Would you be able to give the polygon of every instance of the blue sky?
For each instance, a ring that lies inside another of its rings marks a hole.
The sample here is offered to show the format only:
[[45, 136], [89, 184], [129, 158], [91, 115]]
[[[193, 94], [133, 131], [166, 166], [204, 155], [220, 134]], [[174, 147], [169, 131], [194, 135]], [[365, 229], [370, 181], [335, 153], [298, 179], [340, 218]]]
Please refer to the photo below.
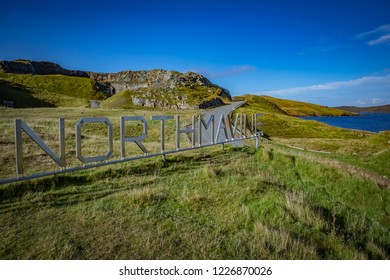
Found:
[[228, 89], [234, 95], [248, 93], [272, 95], [276, 97], [310, 102], [329, 106], [346, 105], [368, 106], [390, 104], [390, 1], [385, 0], [351, 1], [333, 0], [305, 1], [256, 0], [224, 1], [162, 1], [99, 1], [52, 0], [48, 1], [7, 1], [1, 4], [0, 31], [0, 60], [10, 60], [21, 58], [56, 62], [66, 68], [102, 72], [115, 72], [126, 70], [169, 69], [183, 72], [194, 71], [207, 76], [212, 82]]

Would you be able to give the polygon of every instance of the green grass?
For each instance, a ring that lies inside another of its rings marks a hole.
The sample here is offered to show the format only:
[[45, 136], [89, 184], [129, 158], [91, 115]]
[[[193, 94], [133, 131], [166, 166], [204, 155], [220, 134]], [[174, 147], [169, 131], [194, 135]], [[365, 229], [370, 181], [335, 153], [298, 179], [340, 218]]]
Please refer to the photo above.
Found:
[[246, 94], [247, 95], [239, 96], [235, 97], [235, 100], [245, 100], [248, 102], [242, 107], [248, 110], [253, 110], [257, 112], [268, 113], [274, 113], [287, 115], [292, 116], [346, 116], [355, 115], [355, 114], [347, 111], [331, 108], [324, 106], [309, 103], [283, 99], [276, 98], [268, 96], [262, 96]]
[[251, 95], [247, 94], [247, 95], [240, 96], [236, 96], [235, 95], [234, 100], [244, 100], [247, 102], [242, 106], [239, 108], [245, 108], [246, 111], [251, 111], [251, 113], [272, 113], [281, 114], [285, 114], [287, 113], [282, 110], [275, 104], [266, 99], [264, 96]]
[[[362, 131], [346, 129], [330, 126], [318, 121], [305, 120], [280, 114], [266, 114], [259, 119], [262, 123], [262, 130], [268, 135], [272, 137], [295, 138], [318, 138], [351, 139], [363, 139], [373, 134], [373, 133]], [[242, 112], [246, 112], [245, 107]]]
[[[312, 104], [279, 99], [264, 96], [244, 95], [247, 103], [238, 109], [236, 113], [243, 113], [250, 114], [260, 112], [265, 114], [260, 118], [261, 124], [260, 129], [265, 132], [266, 137], [279, 143], [285, 144], [304, 149], [329, 152], [331, 154], [322, 154], [322, 156], [327, 158], [363, 168], [381, 176], [390, 177], [390, 132], [374, 133], [358, 130], [354, 130], [346, 129], [330, 126], [320, 122], [301, 119], [290, 115], [302, 115], [308, 114], [317, 115], [331, 114], [338, 115], [343, 115], [345, 111], [336, 110], [329, 108]], [[294, 111], [300, 113], [295, 114]], [[237, 97], [241, 99], [244, 97]]]
[[234, 98], [237, 100], [244, 100], [248, 101], [235, 112], [242, 113], [250, 115], [256, 113], [262, 113], [265, 115], [261, 119], [261, 128], [269, 137], [296, 138], [327, 138], [350, 139], [361, 139], [373, 134], [368, 132], [333, 127], [317, 121], [304, 120], [296, 117], [292, 110], [286, 110], [287, 106], [293, 107], [296, 112], [301, 112], [297, 115], [305, 115], [302, 110], [313, 115], [324, 115], [322, 114], [334, 115], [347, 114], [348, 112], [343, 111], [313, 104], [273, 98], [266, 96], [246, 95]]
[[14, 101], [16, 108], [44, 107], [89, 107], [89, 100], [103, 100], [106, 96], [97, 89], [96, 82], [88, 78], [75, 77], [59, 75], [37, 75], [0, 73], [0, 99]]
[[156, 105], [151, 107], [162, 107], [174, 109], [188, 106], [194, 108], [207, 101], [217, 98], [226, 103], [231, 101], [219, 96], [223, 90], [215, 86], [201, 86], [196, 84], [186, 87], [178, 87], [171, 89], [141, 88], [136, 90], [130, 90], [118, 93], [106, 99], [107, 96], [98, 89], [98, 84], [94, 80], [87, 78], [58, 75], [41, 75], [19, 74], [12, 74], [0, 72], [0, 101], [5, 100], [13, 101], [16, 108], [53, 107], [89, 107], [90, 100], [104, 100], [101, 104], [101, 108], [118, 109], [133, 109], [138, 107], [133, 105], [132, 97], [142, 98], [146, 98]]
[[214, 99], [219, 98], [225, 103], [229, 103], [230, 101], [218, 95], [223, 91], [219, 88], [210, 86], [201, 86], [195, 85], [192, 87], [179, 87], [171, 89], [166, 89], [140, 88], [136, 90], [129, 90], [118, 93], [101, 102], [100, 107], [105, 108], [124, 109], [135, 108], [133, 102], [132, 97], [144, 99], [148, 99], [154, 104], [150, 107], [161, 107], [175, 109], [189, 106], [190, 107], [195, 108], [204, 102]]
[[[390, 165], [389, 131], [378, 134], [338, 129], [315, 122], [305, 121], [282, 114], [266, 114], [262, 120], [268, 135], [273, 141], [263, 140], [259, 151], [252, 148], [212, 147], [167, 156], [166, 162], [158, 157], [12, 184], [0, 185], [0, 259], [390, 259], [390, 211], [388, 183], [382, 184]], [[1, 178], [12, 176], [15, 168], [13, 134], [13, 119], [21, 116], [56, 152], [58, 143], [58, 117], [66, 118], [66, 155], [69, 165], [78, 164], [74, 152], [75, 122], [82, 117], [108, 117], [114, 125], [114, 158], [119, 158], [119, 116], [143, 115], [149, 123], [149, 137], [143, 142], [149, 150], [159, 151], [159, 121], [149, 122], [152, 115], [180, 115], [187, 124], [193, 114], [202, 111], [83, 109], [68, 108], [14, 109], [0, 108], [0, 167]], [[106, 149], [106, 127], [99, 125], [86, 125], [83, 129], [83, 153], [87, 156], [97, 154]], [[32, 172], [55, 167], [35, 144], [25, 137], [24, 152], [27, 172]], [[174, 149], [175, 131], [174, 121], [167, 121], [166, 126], [166, 149]], [[330, 155], [289, 148], [280, 144], [290, 144], [308, 149], [321, 149], [331, 151]], [[132, 123], [126, 127], [126, 136], [139, 135], [140, 125]], [[139, 155], [140, 151], [135, 145], [126, 147], [129, 155]], [[247, 143], [253, 147], [253, 141]]]
[[276, 105], [282, 110], [291, 116], [347, 116], [354, 115], [356, 114], [346, 111], [319, 105], [304, 102], [292, 101], [293, 100], [280, 99], [268, 96], [264, 96], [265, 99], [272, 103]]
[[222, 94], [222, 89], [217, 87], [211, 86], [203, 86], [195, 85], [191, 88], [187, 87], [181, 87], [174, 89], [174, 93], [179, 96], [186, 96], [188, 100], [189, 104], [195, 106], [207, 101], [218, 98], [220, 99], [226, 104], [230, 103], [230, 100], [220, 96], [221, 92]]
[[371, 181], [291, 154], [281, 153], [278, 147], [266, 143], [258, 152], [251, 148], [230, 148], [223, 151], [217, 148], [211, 148], [170, 156], [165, 163], [156, 158], [71, 174], [0, 187], [1, 196], [0, 217], [2, 228], [0, 232], [0, 255], [2, 259], [372, 259], [388, 259], [390, 255], [390, 224], [389, 191], [381, 188]]
[[323, 139], [315, 138], [311, 139], [303, 138], [290, 138], [292, 139], [274, 138], [273, 140], [279, 143], [287, 144], [308, 150], [316, 150], [330, 152], [327, 154], [319, 154], [319, 156], [342, 162], [368, 170], [382, 176], [390, 177], [390, 146], [388, 142], [390, 139], [390, 131], [386, 131], [361, 139]]
[[101, 108], [112, 109], [131, 109], [136, 107], [137, 106], [133, 104], [132, 97], [134, 95], [132, 95], [131, 91], [125, 91], [118, 93], [107, 99], [101, 102], [100, 105]]
[[0, 79], [0, 103], [2, 100], [13, 101], [15, 108], [23, 108], [28, 107], [26, 108], [43, 107], [53, 107], [53, 104], [43, 100], [35, 97], [33, 92], [25, 87], [19, 84], [14, 83], [4, 80]]

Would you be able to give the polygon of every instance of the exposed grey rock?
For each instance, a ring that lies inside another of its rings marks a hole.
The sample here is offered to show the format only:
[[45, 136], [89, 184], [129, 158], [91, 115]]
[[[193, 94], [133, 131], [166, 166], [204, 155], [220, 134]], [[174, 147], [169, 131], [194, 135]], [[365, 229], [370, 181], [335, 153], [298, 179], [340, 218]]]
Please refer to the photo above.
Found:
[[[115, 74], [111, 73], [102, 73], [88, 72], [90, 78], [94, 79], [101, 84], [110, 84], [111, 88], [106, 88], [111, 91], [106, 93], [113, 94], [127, 90], [136, 90], [140, 88], [153, 88], [172, 89], [178, 87], [187, 87], [191, 88], [195, 85], [215, 87], [219, 87], [211, 83], [208, 79], [201, 75], [193, 72], [181, 73], [175, 71], [161, 70], [151, 70], [149, 71], [123, 71]], [[221, 96], [231, 99], [230, 92], [222, 88]]]
[[39, 62], [19, 59], [14, 61], [0, 61], [0, 70], [10, 73], [24, 74], [45, 75], [58, 74], [70, 76], [89, 77], [88, 73], [83, 71], [73, 70], [68, 70], [63, 68], [59, 65], [51, 62], [44, 62], [46, 61]]
[[[179, 109], [194, 108], [204, 108], [215, 107], [223, 105], [222, 99], [217, 98], [204, 102], [195, 106], [188, 104], [186, 96], [176, 96], [173, 89], [182, 88], [194, 89], [198, 86], [210, 87], [209, 92], [212, 93], [214, 89], [218, 89], [218, 96], [232, 100], [229, 91], [211, 83], [208, 79], [201, 75], [193, 72], [181, 73], [176, 71], [162, 70], [138, 71], [124, 71], [116, 73], [101, 73], [63, 69], [60, 65], [50, 62], [39, 62], [21, 59], [13, 61], [0, 61], [0, 70], [8, 73], [42, 75], [48, 75], [57, 74], [89, 78], [96, 81], [95, 85], [96, 89], [109, 95], [113, 95], [127, 90], [134, 91], [144, 89], [146, 93], [142, 96], [132, 96], [132, 100], [133, 104], [141, 106], [171, 108]], [[148, 94], [149, 90], [161, 91], [161, 94], [168, 93], [169, 100], [161, 100], [161, 98], [156, 98], [156, 94]]]

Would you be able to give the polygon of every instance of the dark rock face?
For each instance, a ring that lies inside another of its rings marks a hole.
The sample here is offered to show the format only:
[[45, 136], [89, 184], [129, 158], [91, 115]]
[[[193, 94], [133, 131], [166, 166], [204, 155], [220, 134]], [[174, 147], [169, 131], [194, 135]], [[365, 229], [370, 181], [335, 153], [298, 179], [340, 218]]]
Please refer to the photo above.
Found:
[[224, 104], [221, 99], [218, 98], [214, 98], [214, 99], [207, 101], [204, 102], [198, 105], [199, 109], [205, 109], [217, 107], [224, 105]]
[[26, 60], [16, 60], [14, 61], [0, 61], [0, 69], [7, 73], [25, 74], [42, 75], [60, 74], [62, 75], [84, 77], [89, 77], [87, 73], [82, 71], [72, 70], [68, 70], [63, 68], [59, 65], [51, 62], [38, 62]]

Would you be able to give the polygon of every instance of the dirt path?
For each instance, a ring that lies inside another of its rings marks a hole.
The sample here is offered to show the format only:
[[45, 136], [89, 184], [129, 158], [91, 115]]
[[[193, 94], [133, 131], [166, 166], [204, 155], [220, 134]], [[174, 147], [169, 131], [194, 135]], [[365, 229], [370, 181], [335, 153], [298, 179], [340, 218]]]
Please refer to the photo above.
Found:
[[[301, 152], [293, 147], [284, 144], [273, 142], [269, 142], [271, 143], [284, 146], [290, 148], [289, 152], [284, 149], [278, 149], [279, 152], [290, 155], [292, 154], [318, 163], [327, 165], [336, 168], [346, 171], [351, 174], [360, 176], [367, 179], [371, 180], [376, 183], [379, 187], [383, 188], [390, 189], [390, 179], [384, 176], [382, 176], [374, 172], [366, 170], [362, 168], [330, 159], [318, 157], [314, 153], [308, 154]], [[320, 152], [318, 151], [312, 151], [315, 152]]]

